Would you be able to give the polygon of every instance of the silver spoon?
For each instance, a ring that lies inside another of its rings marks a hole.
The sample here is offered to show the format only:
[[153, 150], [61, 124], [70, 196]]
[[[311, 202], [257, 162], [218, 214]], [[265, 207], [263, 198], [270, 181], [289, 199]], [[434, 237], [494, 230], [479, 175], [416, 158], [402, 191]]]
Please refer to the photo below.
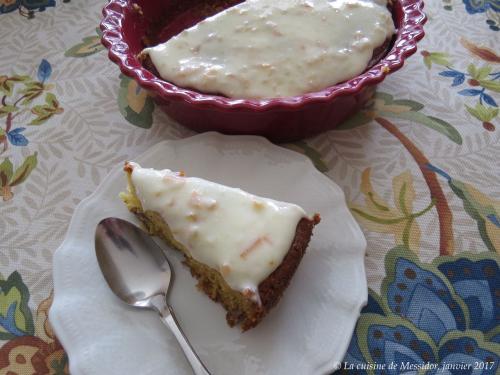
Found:
[[166, 300], [172, 275], [169, 263], [161, 248], [154, 242], [150, 236], [136, 226], [124, 220], [116, 218], [106, 218], [99, 223], [96, 230], [95, 245], [97, 259], [102, 272], [111, 290], [121, 299], [128, 304], [137, 307], [156, 310], [160, 315], [164, 324], [168, 326], [178, 341], [187, 359], [191, 365], [195, 375], [210, 375], [208, 371], [198, 357], [180, 328], [172, 310]]

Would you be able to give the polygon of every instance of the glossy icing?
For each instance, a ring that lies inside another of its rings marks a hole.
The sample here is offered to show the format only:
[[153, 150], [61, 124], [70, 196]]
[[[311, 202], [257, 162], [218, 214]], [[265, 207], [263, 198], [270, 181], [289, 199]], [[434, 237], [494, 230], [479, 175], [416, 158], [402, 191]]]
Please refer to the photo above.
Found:
[[391, 37], [395, 30], [391, 15], [386, 7], [373, 2], [354, 0], [247, 0], [201, 22], [164, 43], [144, 50], [148, 54], [161, 76], [179, 86], [193, 88], [204, 92], [219, 93], [229, 97], [244, 98], [263, 98], [291, 96], [316, 91], [353, 77], [364, 71], [373, 55], [373, 51]]
[[296, 205], [260, 197], [247, 193], [240, 189], [229, 187], [194, 177], [185, 177], [169, 170], [158, 170], [143, 168], [134, 163], [129, 163], [133, 168], [131, 179], [137, 195], [144, 209], [159, 213], [168, 225], [175, 239], [182, 244], [194, 259], [205, 264], [219, 272], [230, 287], [258, 300], [258, 285], [278, 267], [289, 250], [295, 235], [297, 224], [306, 214], [303, 209]]

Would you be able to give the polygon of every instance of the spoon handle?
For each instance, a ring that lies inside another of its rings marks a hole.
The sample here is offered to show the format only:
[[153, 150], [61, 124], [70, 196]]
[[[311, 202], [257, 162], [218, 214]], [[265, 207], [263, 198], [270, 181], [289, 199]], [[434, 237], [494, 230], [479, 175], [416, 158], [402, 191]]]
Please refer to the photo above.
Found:
[[182, 331], [176, 319], [173, 311], [170, 306], [166, 306], [168, 307], [161, 312], [161, 318], [164, 324], [168, 326], [178, 341], [187, 359], [191, 365], [195, 375], [210, 375], [209, 371], [205, 367], [193, 349], [188, 340]]

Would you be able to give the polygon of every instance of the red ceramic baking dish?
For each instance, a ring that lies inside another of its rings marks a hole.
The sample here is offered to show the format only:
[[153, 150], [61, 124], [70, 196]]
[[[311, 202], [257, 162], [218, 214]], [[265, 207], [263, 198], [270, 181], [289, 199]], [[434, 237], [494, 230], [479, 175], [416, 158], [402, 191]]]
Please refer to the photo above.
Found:
[[402, 67], [405, 59], [416, 52], [416, 43], [424, 37], [423, 25], [426, 21], [422, 0], [394, 0], [392, 7], [393, 19], [398, 31], [385, 56], [359, 76], [320, 91], [292, 97], [268, 99], [238, 99], [202, 93], [177, 86], [158, 77], [144, 67], [137, 57], [146, 44], [163, 42], [199, 21], [241, 1], [233, 0], [133, 0], [111, 0], [103, 10], [104, 17], [101, 23], [102, 42], [109, 51], [109, 58], [118, 65], [124, 74], [136, 80], [141, 87], [149, 91], [161, 108], [172, 118], [187, 127], [199, 132], [213, 130], [228, 134], [247, 134], [262, 135], [276, 142], [291, 141], [311, 136], [334, 128], [356, 112], [371, 97], [375, 85], [383, 80], [386, 76]]

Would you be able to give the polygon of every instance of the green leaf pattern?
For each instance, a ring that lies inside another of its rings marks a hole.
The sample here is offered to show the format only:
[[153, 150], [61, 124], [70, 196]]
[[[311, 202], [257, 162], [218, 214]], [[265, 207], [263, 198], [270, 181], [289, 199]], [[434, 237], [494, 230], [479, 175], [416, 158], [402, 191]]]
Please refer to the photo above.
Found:
[[141, 128], [148, 129], [152, 126], [153, 120], [153, 113], [155, 106], [153, 101], [146, 91], [139, 87], [136, 81], [122, 74], [120, 77], [121, 80], [118, 95], [118, 103], [120, 112], [129, 123]]
[[427, 166], [446, 179], [452, 191], [462, 200], [464, 209], [469, 216], [476, 221], [478, 230], [485, 245], [491, 251], [496, 251], [500, 254], [500, 201], [491, 198], [486, 195], [470, 184], [466, 183], [454, 178], [441, 169], [433, 165]]
[[11, 339], [17, 336], [30, 335], [34, 335], [34, 325], [33, 318], [28, 303], [30, 297], [28, 288], [24, 283], [19, 273], [15, 271], [5, 280], [0, 280], [0, 340], [6, 340]]
[[102, 32], [96, 27], [96, 35], [83, 38], [81, 43], [76, 44], [65, 52], [64, 55], [67, 57], [80, 58], [87, 57], [104, 50], [104, 46], [100, 43]]
[[405, 172], [393, 178], [393, 203], [392, 205], [381, 197], [373, 187], [370, 176], [371, 169], [365, 169], [362, 174], [362, 180], [360, 189], [364, 196], [364, 205], [357, 204], [353, 202], [349, 205], [352, 212], [363, 227], [370, 231], [382, 233], [386, 233], [394, 235], [396, 243], [417, 252], [420, 245], [420, 229], [416, 219], [425, 214], [434, 206], [433, 200], [423, 210], [416, 212], [413, 211], [413, 205], [416, 196], [413, 185], [413, 177], [409, 172]]
[[422, 55], [424, 56], [424, 62], [425, 66], [430, 70], [433, 64], [444, 66], [446, 66], [450, 65], [449, 55], [445, 53], [437, 52], [432, 52], [422, 51]]
[[37, 151], [34, 154], [27, 157], [21, 165], [14, 170], [13, 165], [9, 158], [4, 159], [0, 166], [0, 194], [3, 198], [4, 201], [12, 200], [13, 196], [12, 187], [19, 185], [26, 181], [26, 180], [37, 165]]
[[466, 108], [469, 113], [480, 121], [483, 122], [490, 122], [495, 118], [497, 117], [499, 112], [499, 108], [489, 107], [486, 106], [478, 102], [475, 107], [471, 107], [467, 105], [465, 105]]
[[418, 102], [410, 100], [401, 100], [395, 99], [389, 93], [377, 92], [372, 100], [368, 102], [363, 110], [343, 123], [338, 129], [343, 130], [355, 128], [367, 124], [378, 117], [405, 120], [427, 127], [445, 136], [450, 140], [457, 144], [462, 144], [462, 138], [459, 132], [449, 123], [443, 120], [423, 113], [424, 105]]
[[33, 125], [41, 125], [53, 116], [53, 115], [62, 113], [63, 109], [59, 107], [59, 103], [53, 93], [48, 93], [45, 98], [45, 103], [47, 104], [34, 106], [31, 111], [37, 117], [28, 124]]

